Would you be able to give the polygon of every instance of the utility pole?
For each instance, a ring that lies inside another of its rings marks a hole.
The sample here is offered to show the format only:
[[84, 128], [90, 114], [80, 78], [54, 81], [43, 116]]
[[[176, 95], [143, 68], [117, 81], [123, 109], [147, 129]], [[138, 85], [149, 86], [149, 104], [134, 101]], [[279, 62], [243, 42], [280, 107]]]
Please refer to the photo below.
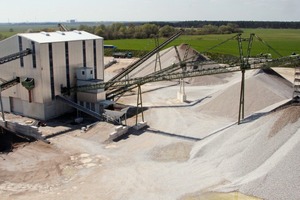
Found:
[[241, 119], [244, 119], [244, 115], [245, 99], [245, 70], [249, 68], [250, 68], [249, 62], [249, 59], [251, 51], [253, 39], [254, 34], [253, 33], [249, 36], [251, 37], [248, 39], [247, 53], [246, 57], [244, 57], [242, 43], [243, 40], [240, 33], [237, 37], [239, 49], [240, 57], [240, 67], [242, 74], [241, 87], [240, 94], [239, 111], [238, 120], [238, 124], [242, 123], [241, 122]]
[[[157, 64], [159, 64], [159, 70], [163, 69], [161, 68], [161, 64], [160, 55], [159, 51], [157, 51], [156, 56], [155, 63], [155, 67], [154, 72], [158, 71], [157, 70]], [[155, 46], [156, 48], [159, 47], [159, 40], [158, 36], [155, 36]]]

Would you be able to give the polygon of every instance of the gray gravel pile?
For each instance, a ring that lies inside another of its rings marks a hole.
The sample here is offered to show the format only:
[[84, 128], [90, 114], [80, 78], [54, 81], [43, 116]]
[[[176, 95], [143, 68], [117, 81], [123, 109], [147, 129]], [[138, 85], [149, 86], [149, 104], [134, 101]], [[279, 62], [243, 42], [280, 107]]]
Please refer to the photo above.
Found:
[[228, 192], [238, 190], [249, 195], [258, 196], [267, 199], [299, 199], [300, 195], [300, 186], [299, 182], [300, 178], [300, 161], [299, 157], [300, 151], [300, 106], [290, 106], [290, 107], [274, 112], [250, 122], [229, 128], [206, 140], [198, 143], [193, 149], [191, 153], [191, 159], [201, 163], [209, 163], [211, 166], [211, 170], [222, 174], [228, 182], [223, 185], [217, 187], [213, 190], [224, 192]]
[[[291, 83], [285, 79], [274, 74], [265, 73], [263, 70], [257, 70], [253, 72], [248, 72], [248, 77], [245, 82], [245, 116], [249, 115], [268, 106], [286, 99], [292, 98], [293, 91], [293, 87]], [[239, 102], [240, 90], [240, 81], [228, 87], [224, 87], [224, 90], [222, 90], [216, 94], [214, 94], [212, 99], [204, 105], [199, 107], [198, 111], [213, 115], [236, 119], [238, 115]]]

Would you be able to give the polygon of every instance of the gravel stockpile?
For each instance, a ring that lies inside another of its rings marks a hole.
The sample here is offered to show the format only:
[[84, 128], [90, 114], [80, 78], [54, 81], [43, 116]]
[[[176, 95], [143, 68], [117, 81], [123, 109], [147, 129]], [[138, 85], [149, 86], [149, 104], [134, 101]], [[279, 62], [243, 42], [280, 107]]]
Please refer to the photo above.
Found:
[[[291, 98], [293, 93], [293, 88], [292, 84], [285, 79], [279, 76], [274, 73], [267, 72], [263, 70], [257, 70], [253, 72], [248, 72], [248, 77], [245, 82], [245, 116], [252, 114], [256, 111], [260, 110], [266, 107], [282, 100]], [[204, 112], [209, 114], [231, 118], [236, 119], [238, 115], [239, 102], [240, 90], [240, 81], [228, 87], [226, 87], [213, 96], [212, 100], [206, 104], [198, 108], [199, 112]]]
[[[214, 170], [222, 173], [230, 183], [214, 188], [219, 191], [228, 192], [238, 190], [249, 195], [258, 196], [267, 199], [297, 199], [300, 195], [300, 187], [299, 183], [300, 177], [300, 161], [298, 158], [300, 151], [300, 119], [299, 121], [300, 106], [293, 106], [277, 111], [251, 122], [230, 128], [207, 140], [199, 143], [192, 149], [191, 157], [198, 162], [209, 162]], [[292, 113], [288, 118], [287, 113]]]
[[161, 69], [163, 69], [180, 62], [180, 60], [191, 61], [193, 61], [197, 59], [205, 60], [207, 58], [205, 58], [192, 48], [185, 44], [180, 44], [182, 45], [177, 46], [178, 54], [179, 52], [180, 59], [179, 60], [178, 55], [175, 49], [175, 47], [170, 47], [166, 49], [159, 52], [161, 65], [160, 66], [158, 60], [156, 60], [157, 54], [154, 55], [135, 69], [129, 75], [130, 78], [142, 77], [150, 74]]

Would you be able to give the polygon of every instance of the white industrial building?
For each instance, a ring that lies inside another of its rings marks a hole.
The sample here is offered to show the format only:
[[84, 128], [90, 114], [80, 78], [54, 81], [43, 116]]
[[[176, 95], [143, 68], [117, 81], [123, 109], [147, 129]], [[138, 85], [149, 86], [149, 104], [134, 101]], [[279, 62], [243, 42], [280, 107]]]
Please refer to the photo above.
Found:
[[[31, 49], [31, 54], [0, 65], [0, 83], [11, 80], [19, 76], [21, 83], [2, 91], [3, 111], [10, 112], [43, 120], [46, 120], [60, 115], [72, 109], [62, 102], [56, 100], [56, 96], [61, 94], [61, 87], [72, 87], [78, 84], [77, 76], [81, 73], [80, 79], [98, 83], [103, 81], [104, 75], [103, 46], [103, 38], [83, 31], [75, 31], [59, 32], [52, 32], [28, 33], [18, 34], [0, 42], [0, 58], [19, 52], [26, 49]], [[79, 94], [78, 97], [71, 93], [70, 99], [75, 100], [81, 105], [97, 111], [94, 104], [106, 98], [104, 90], [97, 90], [97, 92], [93, 91]], [[34, 79], [34, 85], [30, 91], [25, 88], [22, 82], [33, 82]], [[85, 73], [90, 73], [87, 77]]]

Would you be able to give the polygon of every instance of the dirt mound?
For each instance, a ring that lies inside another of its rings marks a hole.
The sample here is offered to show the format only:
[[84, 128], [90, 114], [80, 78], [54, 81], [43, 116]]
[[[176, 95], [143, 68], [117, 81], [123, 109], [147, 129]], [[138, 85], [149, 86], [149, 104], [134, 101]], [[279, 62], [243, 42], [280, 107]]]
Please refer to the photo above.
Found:
[[[268, 106], [286, 99], [292, 98], [293, 91], [293, 87], [291, 83], [277, 74], [272, 72], [271, 70], [263, 71], [265, 70], [256, 70], [253, 74], [249, 74], [249, 78], [246, 78], [245, 85], [245, 116], [249, 115]], [[240, 82], [237, 83], [223, 89], [219, 93], [215, 94], [211, 101], [210, 101], [204, 105], [199, 107], [198, 111], [214, 115], [222, 116], [230, 118], [237, 118], [238, 114], [239, 101], [240, 91]]]
[[168, 162], [172, 161], [183, 162], [189, 159], [189, 155], [192, 148], [192, 144], [190, 143], [178, 142], [180, 143], [176, 143], [161, 147], [158, 147], [154, 148], [151, 152], [151, 156], [152, 160], [162, 162]]
[[[275, 112], [251, 122], [229, 128], [206, 140], [201, 142], [192, 150], [191, 157], [198, 162], [209, 162], [214, 170], [222, 173], [229, 182], [221, 186], [216, 187], [215, 190], [225, 192], [235, 191], [238, 190], [244, 193], [261, 197], [265, 199], [297, 199], [300, 195], [300, 188], [299, 184], [300, 174], [298, 167], [300, 163], [298, 156], [300, 152], [300, 121], [299, 116], [300, 110], [300, 106], [291, 106], [291, 107]], [[282, 123], [279, 127], [277, 123]], [[288, 119], [282, 119], [288, 116]], [[291, 111], [294, 112], [289, 115]]]
[[[53, 180], [61, 179], [60, 178], [62, 174], [62, 169], [66, 161], [68, 156], [60, 154], [62, 153], [50, 145], [41, 142], [34, 142], [36, 143], [31, 143], [23, 147], [16, 149], [13, 153], [9, 153], [2, 162], [0, 166], [0, 173], [1, 181], [6, 182], [22, 183], [23, 182], [31, 183], [35, 183], [47, 180], [50, 182]], [[43, 157], [35, 156], [31, 156], [36, 154], [37, 151], [45, 153]]]

